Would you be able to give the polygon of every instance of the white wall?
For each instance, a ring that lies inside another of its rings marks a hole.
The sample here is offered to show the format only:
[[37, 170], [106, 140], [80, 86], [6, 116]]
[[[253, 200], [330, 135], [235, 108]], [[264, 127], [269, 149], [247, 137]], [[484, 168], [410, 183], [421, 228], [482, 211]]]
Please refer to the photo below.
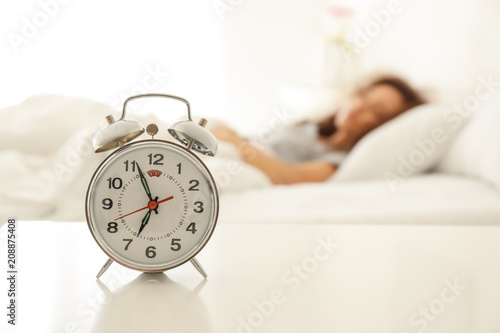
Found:
[[[119, 106], [125, 97], [142, 92], [161, 92], [178, 94], [192, 101], [194, 113], [220, 114], [224, 109], [222, 96], [219, 92], [221, 86], [219, 37], [220, 19], [210, 3], [204, 0], [188, 1], [160, 0], [128, 1], [109, 0], [105, 1], [49, 0], [27, 0], [11, 2], [3, 0], [0, 4], [0, 107], [15, 104], [34, 94], [51, 93], [83, 96]], [[24, 39], [19, 43], [11, 42], [13, 34]], [[34, 31], [27, 28], [32, 24], [41, 26]]]
[[356, 32], [365, 31], [369, 25], [377, 22], [373, 13], [387, 12], [389, 5], [397, 3], [397, 14], [392, 14], [386, 26], [381, 26], [380, 32], [369, 38], [367, 45], [357, 43], [359, 52], [347, 63], [345, 56], [336, 60], [342, 68], [350, 67], [350, 73], [360, 74], [376, 72], [386, 72], [399, 73], [420, 87], [438, 91], [443, 102], [450, 103], [461, 96], [471, 93], [477, 84], [477, 76], [495, 75], [500, 82], [500, 2], [492, 0], [408, 0], [336, 1], [308, 0], [296, 1], [274, 0], [253, 0], [244, 2], [232, 12], [228, 12], [224, 25], [225, 68], [229, 68], [226, 78], [229, 107], [242, 112], [241, 118], [247, 123], [264, 123], [259, 118], [271, 117], [270, 110], [282, 107], [294, 99], [283, 100], [281, 92], [283, 86], [299, 87], [298, 91], [316, 88], [322, 84], [318, 70], [322, 69], [314, 61], [321, 50], [318, 41], [325, 38], [322, 29], [327, 4], [335, 3], [355, 8], [357, 15], [351, 27], [351, 40], [356, 39]]
[[[0, 3], [0, 107], [15, 104], [34, 94], [51, 93], [83, 96], [118, 106], [125, 97], [135, 93], [157, 91], [182, 95], [193, 103], [193, 112], [211, 117], [221, 117], [245, 133], [266, 125], [276, 109], [293, 108], [296, 101], [283, 95], [283, 91], [326, 88], [322, 77], [321, 48], [324, 38], [325, 7], [330, 3], [339, 3], [353, 7], [358, 12], [352, 28], [364, 29], [374, 19], [370, 12], [386, 9], [392, 0], [329, 1], [325, 0], [221, 0], [163, 1], [159, 0], [127, 1], [26, 0]], [[500, 2], [493, 0], [400, 0], [401, 13], [392, 16], [389, 24], [363, 48], [351, 63], [339, 58], [340, 68], [351, 68], [351, 74], [387, 70], [400, 72], [420, 86], [437, 87], [448, 97], [454, 92], [465, 94], [476, 85], [477, 75], [499, 74], [500, 44], [497, 37], [500, 30]], [[41, 26], [16, 47], [12, 44], [13, 33], [22, 36], [27, 20]], [[44, 22], [43, 6], [49, 14]], [[163, 74], [151, 76], [150, 72], [156, 70]]]

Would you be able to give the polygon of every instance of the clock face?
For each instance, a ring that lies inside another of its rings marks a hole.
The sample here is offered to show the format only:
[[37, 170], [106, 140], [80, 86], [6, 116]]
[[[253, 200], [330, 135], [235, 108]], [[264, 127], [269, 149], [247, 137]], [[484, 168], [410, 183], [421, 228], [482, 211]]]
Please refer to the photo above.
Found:
[[200, 251], [211, 236], [217, 220], [218, 212], [218, 199], [216, 187], [213, 179], [206, 167], [197, 156], [176, 144], [160, 140], [146, 140], [127, 145], [109, 156], [99, 167], [92, 178], [87, 194], [86, 206], [87, 220], [91, 231], [96, 241], [111, 259], [125, 266], [142, 271], [162, 271], [179, 265], [190, 259]]

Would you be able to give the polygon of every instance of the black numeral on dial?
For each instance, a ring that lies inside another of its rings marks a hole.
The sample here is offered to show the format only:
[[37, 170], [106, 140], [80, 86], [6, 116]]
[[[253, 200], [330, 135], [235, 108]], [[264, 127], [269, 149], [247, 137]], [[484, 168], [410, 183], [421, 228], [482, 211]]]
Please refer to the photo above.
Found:
[[182, 169], [182, 165], [183, 164], [179, 163], [176, 165], [178, 169], [178, 174], [181, 174]]
[[[152, 165], [163, 165], [163, 162], [161, 162], [164, 158], [165, 157], [161, 154], [150, 154], [148, 155], [149, 159], [149, 164]], [[153, 160], [154, 159], [156, 160]]]
[[204, 210], [203, 206], [203, 202], [199, 201], [197, 201], [193, 204], [197, 206], [193, 211], [196, 213], [202, 213]]
[[113, 188], [115, 189], [119, 189], [121, 188], [123, 183], [121, 178], [111, 178], [111, 177], [107, 179], [108, 183], [108, 187], [109, 189]]
[[146, 248], [145, 253], [146, 257], [150, 258], [154, 258], [156, 257], [156, 253], [157, 252], [153, 251], [157, 249], [153, 246], [150, 246]]
[[129, 247], [133, 240], [134, 239], [124, 239], [122, 240], [128, 243], [125, 245], [125, 251], [127, 251]]
[[106, 210], [107, 210], [111, 209], [113, 205], [113, 201], [109, 198], [106, 198], [102, 200], [103, 207], [102, 208]]
[[118, 230], [118, 224], [115, 222], [109, 222], [108, 225], [107, 231], [110, 233], [116, 233]]
[[172, 239], [171, 246], [171, 250], [175, 251], [179, 251], [181, 248], [180, 240], [182, 239], [174, 239], [176, 238]]
[[190, 231], [193, 234], [195, 234], [197, 230], [196, 231], [195, 223], [193, 222], [191, 223], [190, 223], [188, 227], [187, 226], [186, 231]]
[[199, 191], [198, 187], [199, 185], [199, 181], [194, 179], [189, 182], [189, 184], [193, 185], [190, 188], [189, 186], [189, 191]]
[[129, 160], [127, 160], [124, 162], [125, 166], [125, 171], [127, 172], [129, 171], [129, 167], [130, 165], [130, 169], [133, 173], [134, 172], [136, 171], [136, 162], [134, 161], [129, 162]]

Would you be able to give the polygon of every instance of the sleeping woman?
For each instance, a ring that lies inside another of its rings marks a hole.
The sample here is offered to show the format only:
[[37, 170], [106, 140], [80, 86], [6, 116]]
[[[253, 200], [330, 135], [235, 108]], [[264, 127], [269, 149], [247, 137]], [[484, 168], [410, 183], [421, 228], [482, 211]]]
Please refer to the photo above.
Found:
[[292, 184], [304, 182], [323, 182], [333, 175], [343, 159], [359, 140], [374, 129], [408, 110], [425, 102], [422, 96], [402, 79], [395, 77], [383, 77], [373, 81], [366, 86], [358, 90], [339, 107], [338, 111], [317, 122], [303, 122], [288, 129], [270, 147], [272, 153], [262, 151], [254, 147], [245, 139], [241, 137], [232, 129], [224, 125], [220, 125], [211, 130], [217, 139], [232, 143], [240, 152], [243, 160], [264, 172], [274, 184]]

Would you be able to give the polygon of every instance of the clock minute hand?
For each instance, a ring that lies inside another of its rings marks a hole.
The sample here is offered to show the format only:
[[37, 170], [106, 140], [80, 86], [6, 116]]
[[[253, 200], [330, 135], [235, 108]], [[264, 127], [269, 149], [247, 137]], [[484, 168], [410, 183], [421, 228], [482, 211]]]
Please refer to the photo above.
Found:
[[141, 181], [142, 184], [145, 190], [147, 195], [151, 202], [153, 200], [152, 197], [147, 181], [141, 169], [137, 163], [136, 164], [139, 174]]
[[[151, 203], [153, 200], [149, 186], [145, 177], [141, 169], [138, 164], [137, 162], [136, 164], [142, 184]], [[156, 208], [154, 210], [157, 215], [158, 213], [158, 212]]]

